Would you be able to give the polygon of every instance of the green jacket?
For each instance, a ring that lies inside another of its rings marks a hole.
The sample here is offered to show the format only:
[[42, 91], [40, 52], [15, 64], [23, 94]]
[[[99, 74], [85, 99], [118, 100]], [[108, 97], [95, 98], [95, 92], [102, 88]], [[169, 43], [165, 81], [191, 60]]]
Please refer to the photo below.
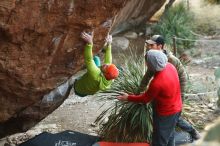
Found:
[[[78, 79], [76, 81], [74, 85], [75, 93], [80, 96], [83, 96], [95, 94], [97, 91], [101, 90], [105, 90], [111, 86], [112, 80], [106, 80], [106, 79], [99, 68], [96, 65], [93, 59], [92, 48], [93, 47], [91, 44], [87, 44], [85, 47], [84, 52], [84, 59], [87, 70], [87, 72], [82, 76]], [[107, 64], [111, 64], [112, 62], [111, 45], [107, 45], [105, 49], [104, 63]]]
[[[167, 52], [165, 49], [164, 52], [166, 54], [168, 58], [168, 62], [169, 62], [174, 65], [178, 73], [179, 79], [180, 80], [181, 92], [182, 100], [184, 100], [184, 96], [186, 85], [187, 79], [187, 75], [184, 67], [178, 58], [175, 57], [171, 52]], [[149, 82], [152, 78], [154, 74], [151, 71], [147, 70], [143, 78], [142, 79], [141, 83], [139, 87], [139, 91], [141, 91], [141, 92], [145, 90], [147, 85], [148, 85]]]

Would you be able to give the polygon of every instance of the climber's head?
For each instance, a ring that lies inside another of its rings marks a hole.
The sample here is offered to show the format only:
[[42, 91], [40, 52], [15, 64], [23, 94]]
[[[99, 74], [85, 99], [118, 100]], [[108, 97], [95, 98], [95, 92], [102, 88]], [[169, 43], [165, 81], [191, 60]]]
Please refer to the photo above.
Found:
[[113, 64], [105, 64], [101, 66], [101, 70], [103, 74], [107, 80], [111, 80], [117, 78], [119, 74], [118, 68]]

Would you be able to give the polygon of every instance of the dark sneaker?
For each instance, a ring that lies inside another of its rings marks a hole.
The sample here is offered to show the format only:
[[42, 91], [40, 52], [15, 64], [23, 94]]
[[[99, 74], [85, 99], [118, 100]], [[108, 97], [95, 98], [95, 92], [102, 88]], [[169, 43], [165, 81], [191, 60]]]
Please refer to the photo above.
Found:
[[194, 128], [192, 132], [190, 132], [190, 134], [193, 139], [193, 140], [197, 140], [201, 138], [201, 136], [197, 130], [195, 129]]

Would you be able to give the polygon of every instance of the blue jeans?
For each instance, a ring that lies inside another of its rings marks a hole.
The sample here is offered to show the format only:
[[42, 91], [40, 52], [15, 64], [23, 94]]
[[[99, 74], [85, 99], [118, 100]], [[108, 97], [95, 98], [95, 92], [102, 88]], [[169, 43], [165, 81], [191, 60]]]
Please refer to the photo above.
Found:
[[182, 128], [180, 129], [189, 133], [191, 133], [194, 129], [190, 123], [189, 123], [181, 117], [180, 117], [177, 122], [176, 126], [180, 128]]
[[176, 124], [180, 116], [181, 112], [172, 115], [166, 116], [160, 116], [155, 113], [157, 112], [154, 112], [153, 115], [153, 124], [154, 128], [153, 133], [152, 146], [175, 146], [175, 144], [174, 133]]

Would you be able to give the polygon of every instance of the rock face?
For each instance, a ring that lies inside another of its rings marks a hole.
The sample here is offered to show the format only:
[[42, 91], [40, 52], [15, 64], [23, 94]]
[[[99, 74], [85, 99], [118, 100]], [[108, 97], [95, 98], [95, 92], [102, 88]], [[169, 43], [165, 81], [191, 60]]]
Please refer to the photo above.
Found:
[[[37, 1], [23, 0], [1, 0], [0, 3], [0, 137], [17, 132], [26, 130], [38, 122], [58, 107], [61, 103], [47, 109], [42, 109], [39, 103], [44, 95], [48, 93], [69, 78], [83, 67], [83, 47], [85, 44], [80, 40], [79, 36], [82, 31], [94, 31], [94, 53], [97, 53], [103, 44], [104, 38], [110, 30], [108, 26], [112, 25], [112, 30], [117, 28], [124, 23], [131, 20], [138, 23], [142, 22], [154, 14], [166, 0], [149, 1], [143, 0], [89, 0], [41, 0]], [[132, 19], [137, 17], [137, 20]]]
[[162, 7], [166, 0], [130, 0], [125, 6], [118, 14], [116, 18], [116, 20], [112, 29], [112, 33], [114, 34], [134, 27], [140, 26], [140, 24], [145, 24], [146, 20], [148, 20]]

